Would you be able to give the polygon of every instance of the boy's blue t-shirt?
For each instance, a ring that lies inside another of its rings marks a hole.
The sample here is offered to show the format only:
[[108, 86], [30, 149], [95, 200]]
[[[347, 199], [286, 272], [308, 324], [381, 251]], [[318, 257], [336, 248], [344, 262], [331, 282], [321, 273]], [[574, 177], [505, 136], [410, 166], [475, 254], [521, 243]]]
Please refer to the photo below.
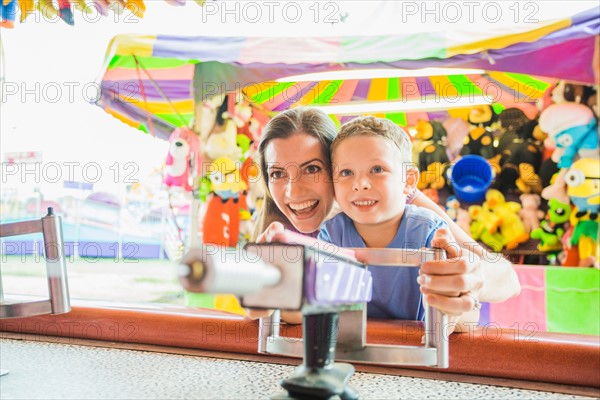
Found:
[[[367, 306], [367, 315], [371, 318], [378, 318], [424, 321], [424, 309], [417, 279], [420, 269], [412, 267], [401, 268], [377, 266], [369, 266], [373, 279], [373, 292], [372, 299]], [[440, 228], [449, 228], [444, 220], [428, 209], [407, 204], [395, 238], [386, 248], [398, 248], [417, 249], [431, 246], [431, 241], [436, 230]], [[367, 246], [356, 230], [352, 220], [343, 212], [323, 224], [318, 238], [341, 247], [363, 248]]]

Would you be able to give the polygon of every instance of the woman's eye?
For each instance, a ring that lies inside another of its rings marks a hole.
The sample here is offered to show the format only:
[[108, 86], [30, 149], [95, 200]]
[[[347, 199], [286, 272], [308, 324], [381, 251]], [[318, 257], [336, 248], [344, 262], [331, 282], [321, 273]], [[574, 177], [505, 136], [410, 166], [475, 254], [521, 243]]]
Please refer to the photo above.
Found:
[[283, 178], [283, 171], [277, 170], [270, 172], [270, 178], [273, 179], [279, 179]]
[[348, 169], [344, 169], [340, 171], [339, 175], [342, 177], [346, 177], [352, 175], [352, 171]]
[[321, 167], [320, 167], [316, 165], [309, 165], [305, 168], [305, 172], [309, 174], [313, 174], [317, 173], [321, 171]]
[[372, 168], [372, 172], [375, 173], [382, 173], [384, 171], [382, 167], [380, 166], [376, 166]]

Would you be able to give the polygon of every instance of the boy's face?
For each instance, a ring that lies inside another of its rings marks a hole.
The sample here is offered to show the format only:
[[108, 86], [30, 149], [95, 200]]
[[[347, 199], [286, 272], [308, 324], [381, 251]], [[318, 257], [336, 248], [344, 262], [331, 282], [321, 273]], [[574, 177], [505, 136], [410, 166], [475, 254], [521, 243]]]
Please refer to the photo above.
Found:
[[403, 165], [400, 149], [394, 143], [384, 137], [374, 136], [355, 136], [344, 140], [336, 147], [332, 155], [335, 196], [340, 207], [356, 224], [367, 225], [374, 225], [381, 224], [399, 219], [404, 211], [406, 194], [417, 184], [414, 170], [405, 173], [410, 164]]

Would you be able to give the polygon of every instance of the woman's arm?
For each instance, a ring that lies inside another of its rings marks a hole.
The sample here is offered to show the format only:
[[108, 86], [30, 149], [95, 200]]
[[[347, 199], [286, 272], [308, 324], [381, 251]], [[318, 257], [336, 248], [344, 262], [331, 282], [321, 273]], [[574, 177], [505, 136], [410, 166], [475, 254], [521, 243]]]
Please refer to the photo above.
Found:
[[[512, 264], [498, 253], [491, 253], [487, 251], [458, 226], [447, 214], [443, 209], [425, 195], [419, 193], [412, 199], [412, 204], [430, 209], [442, 218], [448, 223], [451, 232], [460, 248], [468, 250], [465, 255], [466, 261], [472, 264], [476, 263], [480, 266], [472, 268], [470, 273], [481, 273], [483, 278], [480, 288], [476, 288], [477, 285], [476, 280], [468, 277], [464, 278], [472, 285], [472, 291], [477, 291], [479, 300], [489, 302], [501, 302], [519, 294], [521, 288], [515, 271]], [[474, 257], [472, 253], [479, 257]]]

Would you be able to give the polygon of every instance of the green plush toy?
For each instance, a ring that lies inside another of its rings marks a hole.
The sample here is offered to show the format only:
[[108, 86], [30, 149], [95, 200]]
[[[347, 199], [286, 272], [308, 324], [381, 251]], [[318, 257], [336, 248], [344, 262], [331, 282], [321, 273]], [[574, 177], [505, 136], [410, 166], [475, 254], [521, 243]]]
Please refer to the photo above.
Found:
[[571, 213], [571, 206], [567, 203], [563, 203], [558, 200], [553, 198], [548, 201], [549, 209], [544, 220], [540, 222], [540, 227], [531, 231], [531, 238], [540, 240], [538, 247], [539, 251], [551, 253], [559, 253], [562, 249], [561, 237], [565, 234], [565, 224], [569, 221]]

